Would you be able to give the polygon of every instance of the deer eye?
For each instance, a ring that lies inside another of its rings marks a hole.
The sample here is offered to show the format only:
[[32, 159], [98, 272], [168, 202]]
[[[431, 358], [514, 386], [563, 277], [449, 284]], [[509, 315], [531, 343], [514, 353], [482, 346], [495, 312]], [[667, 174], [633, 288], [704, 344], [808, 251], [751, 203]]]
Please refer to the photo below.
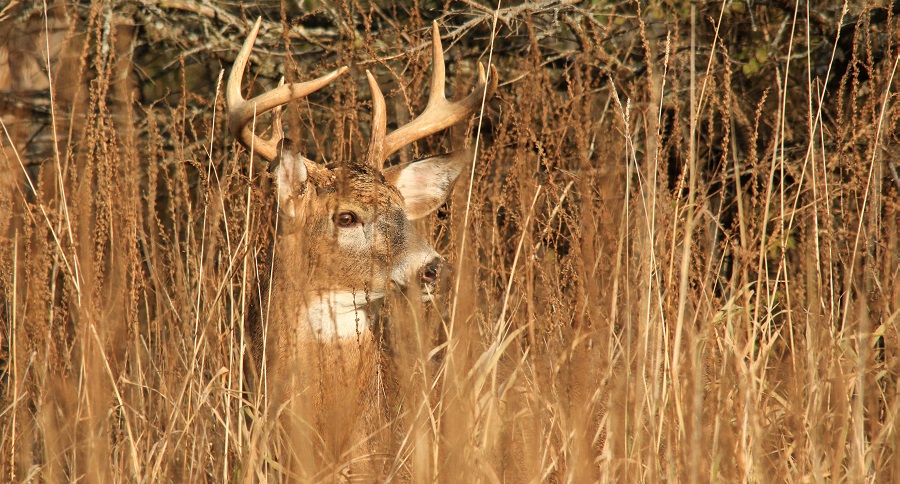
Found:
[[338, 227], [347, 228], [352, 227], [359, 224], [359, 219], [357, 215], [353, 212], [349, 211], [344, 211], [335, 215], [334, 221]]

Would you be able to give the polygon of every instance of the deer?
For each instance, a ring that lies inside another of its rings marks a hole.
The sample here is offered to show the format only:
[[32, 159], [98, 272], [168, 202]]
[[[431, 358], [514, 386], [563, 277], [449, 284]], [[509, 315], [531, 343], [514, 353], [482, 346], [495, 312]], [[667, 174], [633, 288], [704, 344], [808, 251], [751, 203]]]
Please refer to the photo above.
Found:
[[[479, 63], [478, 81], [471, 94], [451, 103], [445, 95], [445, 63], [437, 22], [432, 25], [432, 73], [427, 107], [411, 121], [388, 134], [385, 100], [373, 73], [365, 71], [372, 98], [371, 132], [366, 156], [331, 168], [302, 156], [284, 135], [279, 118], [282, 107], [326, 87], [348, 71], [346, 65], [311, 81], [285, 84], [247, 100], [241, 93], [242, 79], [261, 24], [260, 18], [251, 30], [233, 64], [226, 86], [228, 126], [233, 137], [253, 155], [278, 164], [273, 173], [278, 210], [273, 262], [267, 296], [266, 324], [250, 325], [248, 348], [276, 409], [316, 420], [292, 426], [291, 437], [309, 428], [307, 442], [317, 441], [322, 448], [298, 459], [314, 472], [327, 468], [348, 472], [346, 455], [374, 455], [384, 449], [357, 450], [383, 422], [384, 409], [374, 362], [385, 357], [373, 331], [371, 305], [396, 288], [431, 302], [445, 262], [413, 222], [435, 211], [447, 200], [455, 181], [474, 156], [470, 148], [391, 166], [385, 163], [399, 149], [468, 120], [496, 92], [498, 75], [492, 65], [489, 76]], [[271, 139], [256, 134], [255, 120], [271, 110], [274, 116]]]

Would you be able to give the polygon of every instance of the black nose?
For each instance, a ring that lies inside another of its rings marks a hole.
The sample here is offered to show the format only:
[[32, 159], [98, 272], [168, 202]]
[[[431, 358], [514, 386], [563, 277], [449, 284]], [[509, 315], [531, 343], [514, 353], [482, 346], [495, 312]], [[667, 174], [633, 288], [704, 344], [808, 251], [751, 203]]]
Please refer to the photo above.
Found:
[[435, 257], [428, 262], [423, 268], [421, 272], [421, 281], [425, 284], [432, 284], [436, 282], [441, 271], [442, 261], [441, 257]]

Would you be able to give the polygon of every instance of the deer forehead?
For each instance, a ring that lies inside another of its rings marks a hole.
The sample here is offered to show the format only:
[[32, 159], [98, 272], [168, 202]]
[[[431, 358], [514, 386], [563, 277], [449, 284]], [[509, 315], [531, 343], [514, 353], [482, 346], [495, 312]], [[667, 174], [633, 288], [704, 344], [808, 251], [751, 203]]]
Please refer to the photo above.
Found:
[[397, 187], [386, 182], [382, 174], [365, 165], [351, 165], [350, 167], [325, 170], [329, 173], [324, 176], [310, 177], [318, 195], [322, 197], [324, 203], [332, 205], [332, 209], [336, 210], [345, 207], [368, 211], [379, 216], [386, 214], [394, 214], [399, 207], [401, 213], [404, 206], [404, 199]]

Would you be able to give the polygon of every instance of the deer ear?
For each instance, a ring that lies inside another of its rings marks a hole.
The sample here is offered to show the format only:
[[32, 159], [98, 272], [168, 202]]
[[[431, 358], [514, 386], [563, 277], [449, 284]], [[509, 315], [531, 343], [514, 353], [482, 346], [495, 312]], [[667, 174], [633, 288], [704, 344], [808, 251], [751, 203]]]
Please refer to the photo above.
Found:
[[455, 181], [471, 158], [471, 151], [464, 150], [443, 155], [436, 156], [391, 167], [383, 171], [386, 181], [396, 187], [403, 195], [407, 217], [411, 220], [422, 218], [435, 210], [444, 203]]
[[295, 200], [305, 192], [308, 176], [307, 159], [300, 155], [292, 153], [289, 140], [284, 140], [280, 147], [281, 154], [278, 166], [275, 171], [278, 199], [280, 208], [287, 216], [295, 217]]

